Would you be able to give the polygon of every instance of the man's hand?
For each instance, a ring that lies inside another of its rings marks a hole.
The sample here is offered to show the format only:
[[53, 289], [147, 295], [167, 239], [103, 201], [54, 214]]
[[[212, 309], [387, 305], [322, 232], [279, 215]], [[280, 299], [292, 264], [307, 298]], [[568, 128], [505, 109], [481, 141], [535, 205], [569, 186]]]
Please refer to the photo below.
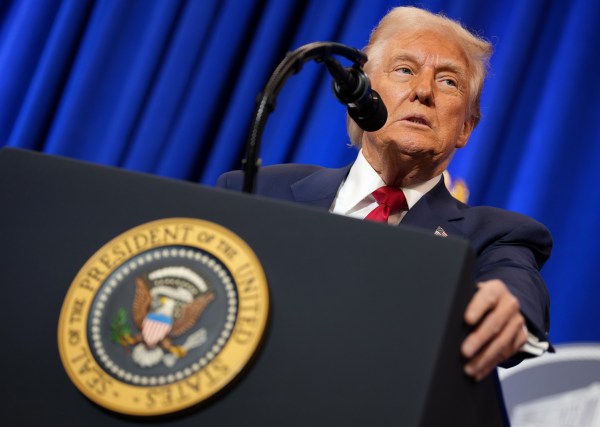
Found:
[[465, 321], [475, 328], [464, 341], [461, 349], [463, 356], [468, 359], [464, 372], [479, 381], [489, 373], [498, 365], [510, 357], [520, 349], [527, 340], [527, 334], [524, 327], [525, 321], [520, 312], [520, 306], [518, 301], [510, 292], [501, 280], [491, 280], [478, 283], [478, 289], [469, 304], [465, 312]]

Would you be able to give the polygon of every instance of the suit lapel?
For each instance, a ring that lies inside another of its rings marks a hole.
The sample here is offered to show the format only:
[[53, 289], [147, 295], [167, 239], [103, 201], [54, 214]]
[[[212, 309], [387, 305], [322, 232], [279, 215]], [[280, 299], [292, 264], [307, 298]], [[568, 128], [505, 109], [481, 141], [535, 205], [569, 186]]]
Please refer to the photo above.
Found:
[[[450, 236], [464, 237], [460, 224], [464, 216], [460, 208], [461, 203], [452, 197], [446, 187], [442, 177], [437, 185], [419, 200], [409, 211], [402, 220], [401, 224], [426, 230], [432, 234], [440, 227]], [[335, 169], [323, 168], [301, 179], [290, 186], [295, 202], [325, 209], [330, 208], [341, 184], [349, 172], [351, 164], [343, 168]]]
[[430, 191], [421, 198], [408, 212], [400, 224], [421, 228], [433, 234], [438, 230], [438, 234], [443, 234], [442, 231], [451, 236], [462, 237], [463, 233], [461, 229], [461, 220], [465, 217], [459, 208], [460, 202], [453, 198], [446, 187], [442, 176], [439, 183]]
[[291, 185], [290, 187], [295, 201], [301, 203], [325, 209], [330, 208], [342, 182], [346, 177], [352, 165], [345, 166], [347, 167], [336, 169], [321, 169], [307, 176]]

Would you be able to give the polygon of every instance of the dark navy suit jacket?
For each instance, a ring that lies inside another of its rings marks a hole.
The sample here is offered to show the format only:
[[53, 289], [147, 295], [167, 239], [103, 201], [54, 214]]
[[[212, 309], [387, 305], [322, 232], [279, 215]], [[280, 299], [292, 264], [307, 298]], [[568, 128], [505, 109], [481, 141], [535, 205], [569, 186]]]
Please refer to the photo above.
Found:
[[[530, 332], [545, 340], [549, 326], [549, 298], [546, 286], [539, 271], [550, 255], [552, 240], [550, 233], [543, 225], [524, 215], [491, 207], [471, 207], [451, 197], [442, 178], [439, 183], [410, 209], [401, 222], [401, 226], [410, 226], [434, 232], [440, 226], [447, 234], [469, 240], [476, 255], [475, 280], [501, 279], [518, 299]], [[287, 164], [261, 168], [256, 180], [256, 194], [268, 197], [295, 202], [324, 209], [330, 208], [341, 184], [350, 170], [350, 166], [338, 169], [323, 168], [318, 166]], [[238, 190], [242, 189], [243, 177], [242, 171], [233, 171], [220, 176], [217, 186]]]

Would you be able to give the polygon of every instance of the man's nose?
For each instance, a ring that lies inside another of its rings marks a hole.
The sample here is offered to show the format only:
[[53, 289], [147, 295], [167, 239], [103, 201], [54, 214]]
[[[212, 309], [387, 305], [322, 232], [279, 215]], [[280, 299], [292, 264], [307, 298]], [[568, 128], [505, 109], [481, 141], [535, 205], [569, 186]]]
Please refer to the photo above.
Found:
[[412, 79], [412, 83], [410, 101], [418, 101], [423, 104], [429, 106], [433, 105], [434, 98], [433, 97], [433, 75], [429, 72], [423, 70], [423, 72], [418, 74]]

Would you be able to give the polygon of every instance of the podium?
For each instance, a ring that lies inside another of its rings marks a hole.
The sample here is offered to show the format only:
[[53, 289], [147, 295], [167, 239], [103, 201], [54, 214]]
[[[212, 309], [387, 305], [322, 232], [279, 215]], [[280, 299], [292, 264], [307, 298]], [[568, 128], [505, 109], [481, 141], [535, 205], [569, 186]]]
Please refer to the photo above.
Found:
[[[433, 236], [416, 230], [360, 221], [288, 203], [26, 151], [6, 148], [0, 151], [0, 222], [3, 250], [1, 264], [3, 303], [0, 312], [3, 374], [2, 425], [138, 425], [144, 422], [160, 425], [343, 426], [505, 426], [503, 405], [495, 374], [478, 383], [465, 376], [459, 348], [468, 331], [461, 316], [474, 290], [472, 279], [473, 255], [466, 241]], [[243, 239], [258, 257], [268, 281], [270, 305], [267, 328], [260, 347], [242, 373], [216, 396], [186, 410], [155, 418], [126, 416], [104, 409], [88, 399], [72, 384], [61, 363], [57, 341], [57, 330], [61, 306], [74, 277], [91, 256], [114, 237], [141, 224], [166, 218], [196, 218], [220, 225]]]

